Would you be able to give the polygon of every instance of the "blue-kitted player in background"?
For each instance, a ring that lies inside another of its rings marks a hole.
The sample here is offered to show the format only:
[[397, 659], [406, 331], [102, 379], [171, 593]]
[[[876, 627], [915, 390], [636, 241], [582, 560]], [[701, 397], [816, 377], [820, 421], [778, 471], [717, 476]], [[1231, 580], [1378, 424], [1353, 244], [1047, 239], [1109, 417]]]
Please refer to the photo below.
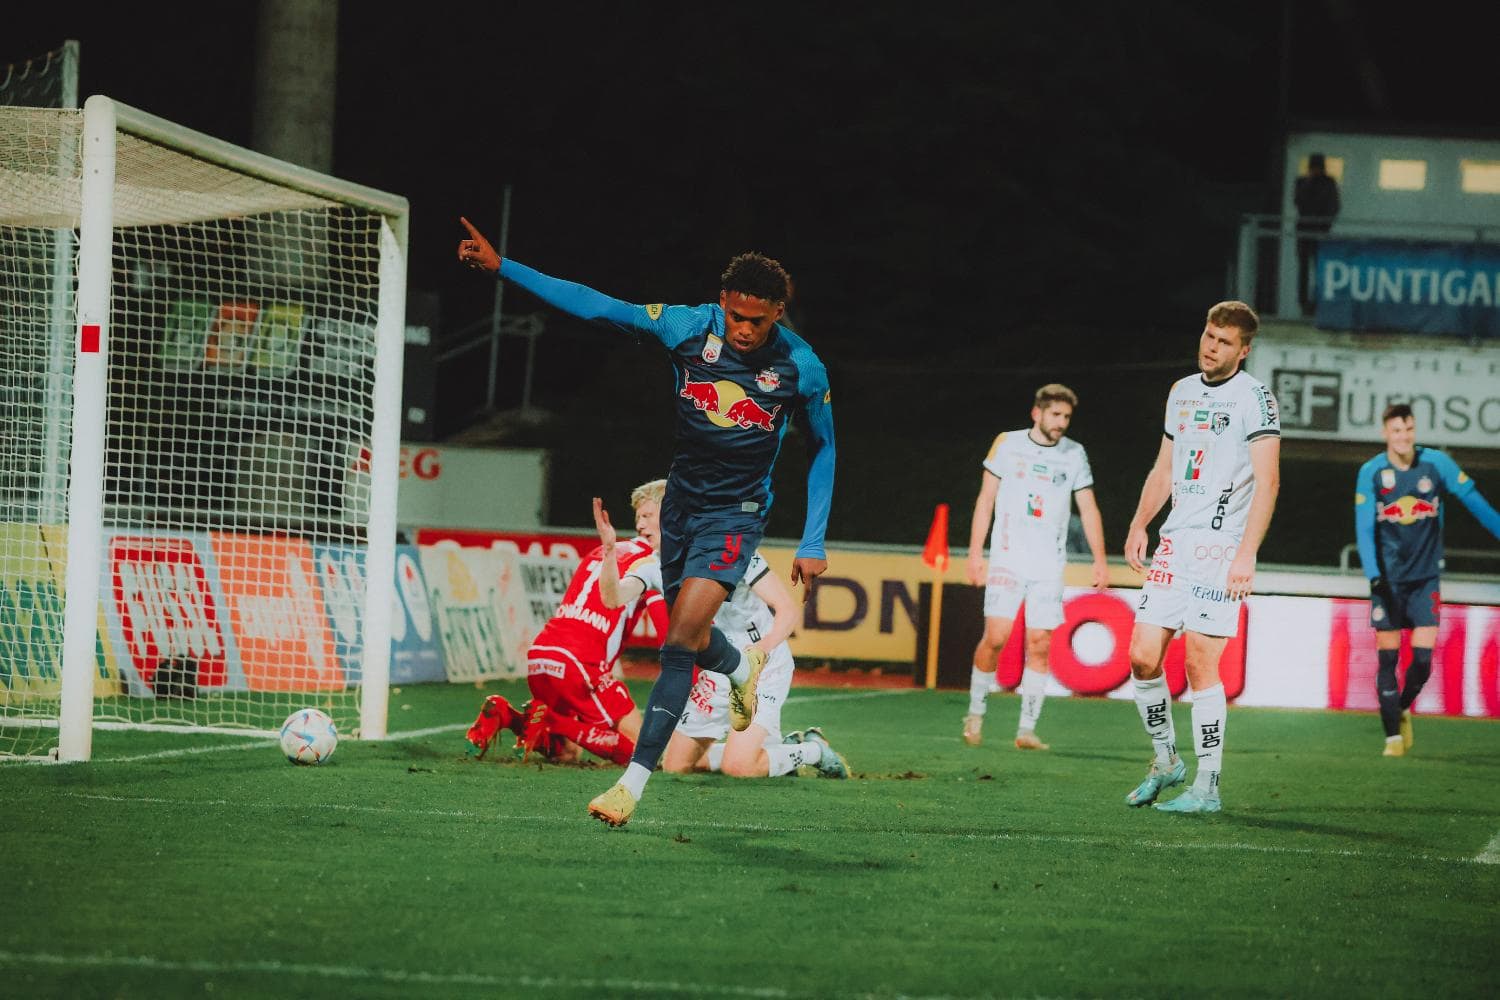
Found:
[[791, 582], [809, 584], [826, 570], [825, 532], [832, 499], [835, 453], [829, 384], [825, 367], [809, 345], [781, 323], [791, 283], [781, 264], [756, 252], [735, 256], [722, 276], [719, 303], [694, 306], [632, 305], [578, 284], [553, 278], [500, 256], [466, 218], [461, 220], [469, 235], [458, 244], [459, 261], [515, 283], [565, 313], [654, 336], [667, 348], [674, 369], [677, 409], [675, 450], [660, 514], [662, 575], [670, 622], [660, 655], [661, 672], [651, 691], [633, 758], [619, 782], [590, 802], [589, 814], [615, 827], [628, 821], [688, 701], [694, 665], [730, 675], [732, 728], [743, 731], [756, 713], [755, 684], [766, 655], [755, 648], [742, 655], [712, 623], [713, 615], [738, 584], [762, 536], [772, 498], [771, 470], [792, 416], [798, 413], [809, 450], [806, 522], [791, 570]]
[[[1436, 449], [1417, 446], [1414, 415], [1409, 404], [1391, 404], [1382, 414], [1386, 450], [1363, 464], [1358, 473], [1355, 495], [1355, 529], [1362, 565], [1371, 586], [1371, 624], [1375, 630], [1378, 660], [1377, 691], [1386, 740], [1384, 756], [1403, 756], [1413, 743], [1410, 709], [1428, 679], [1439, 622], [1441, 572], [1443, 568], [1443, 522], [1446, 497], [1460, 500], [1484, 527], [1500, 540], [1500, 516], [1451, 457]], [[1412, 652], [1403, 687], [1398, 685], [1397, 671], [1402, 631], [1410, 630]]]

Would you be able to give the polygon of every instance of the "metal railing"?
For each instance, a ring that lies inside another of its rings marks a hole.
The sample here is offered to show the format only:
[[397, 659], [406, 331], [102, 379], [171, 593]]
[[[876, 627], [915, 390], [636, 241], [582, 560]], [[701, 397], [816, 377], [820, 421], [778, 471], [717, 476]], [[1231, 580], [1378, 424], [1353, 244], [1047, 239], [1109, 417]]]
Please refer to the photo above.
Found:
[[1456, 243], [1500, 243], [1500, 224], [1462, 224], [1414, 221], [1337, 218], [1330, 232], [1298, 232], [1296, 215], [1258, 213], [1242, 215], [1232, 269], [1233, 296], [1252, 305], [1266, 318], [1300, 318], [1302, 309], [1298, 299], [1298, 240], [1320, 241], [1350, 238], [1428, 240]]
[[[1445, 557], [1456, 557], [1462, 559], [1472, 559], [1478, 561], [1493, 561], [1500, 565], [1500, 550], [1475, 549], [1463, 548], [1445, 548]], [[1351, 565], [1352, 556], [1358, 551], [1358, 543], [1348, 543], [1340, 549], [1339, 567], [1341, 572], [1346, 573], [1356, 572]]]

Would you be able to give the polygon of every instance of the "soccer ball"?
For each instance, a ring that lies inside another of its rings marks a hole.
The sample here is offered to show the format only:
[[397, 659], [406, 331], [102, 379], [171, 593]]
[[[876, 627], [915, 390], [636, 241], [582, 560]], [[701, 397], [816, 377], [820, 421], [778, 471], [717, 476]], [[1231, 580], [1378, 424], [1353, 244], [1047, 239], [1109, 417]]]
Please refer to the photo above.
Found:
[[332, 755], [337, 745], [338, 735], [334, 722], [327, 714], [317, 708], [304, 708], [293, 712], [285, 721], [280, 732], [280, 745], [287, 759], [294, 764], [305, 765], [319, 765], [325, 763]]

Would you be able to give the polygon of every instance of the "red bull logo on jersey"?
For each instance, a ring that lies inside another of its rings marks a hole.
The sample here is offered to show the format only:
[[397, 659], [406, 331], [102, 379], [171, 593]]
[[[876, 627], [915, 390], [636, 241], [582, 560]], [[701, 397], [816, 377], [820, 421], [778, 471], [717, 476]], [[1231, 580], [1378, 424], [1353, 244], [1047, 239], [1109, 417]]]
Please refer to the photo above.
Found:
[[772, 392], [780, 387], [780, 377], [778, 372], [773, 368], [768, 367], [759, 372], [756, 377], [756, 384], [764, 392]]
[[1191, 449], [1186, 452], [1186, 460], [1183, 477], [1183, 481], [1195, 481], [1199, 479], [1206, 459], [1206, 449]]
[[774, 421], [781, 408], [780, 404], [774, 405], [768, 410], [746, 394], [742, 387], [732, 381], [698, 382], [686, 379], [680, 392], [682, 398], [691, 400], [697, 410], [704, 413], [713, 424], [722, 427], [736, 426], [742, 429], [756, 428], [768, 432], [774, 431]]
[[1403, 496], [1393, 500], [1380, 503], [1376, 510], [1377, 520], [1407, 525], [1421, 520], [1438, 516], [1439, 510], [1439, 501], [1437, 497], [1430, 500], [1409, 496]]

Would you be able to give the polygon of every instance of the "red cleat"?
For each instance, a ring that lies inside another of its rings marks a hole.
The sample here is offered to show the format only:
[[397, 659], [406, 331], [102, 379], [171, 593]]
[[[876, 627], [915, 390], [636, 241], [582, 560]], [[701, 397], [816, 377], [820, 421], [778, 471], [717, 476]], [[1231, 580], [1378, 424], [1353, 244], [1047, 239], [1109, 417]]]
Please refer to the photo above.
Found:
[[496, 735], [503, 728], [511, 728], [519, 717], [516, 711], [502, 695], [491, 695], [485, 699], [480, 714], [468, 731], [466, 737], [469, 747], [466, 753], [479, 759], [483, 758], [492, 745]]
[[516, 745], [522, 752], [521, 760], [524, 764], [530, 752], [540, 750], [543, 755], [547, 755], [551, 736], [551, 732], [547, 722], [549, 711], [548, 706], [540, 700], [533, 700], [524, 707], [524, 725]]

